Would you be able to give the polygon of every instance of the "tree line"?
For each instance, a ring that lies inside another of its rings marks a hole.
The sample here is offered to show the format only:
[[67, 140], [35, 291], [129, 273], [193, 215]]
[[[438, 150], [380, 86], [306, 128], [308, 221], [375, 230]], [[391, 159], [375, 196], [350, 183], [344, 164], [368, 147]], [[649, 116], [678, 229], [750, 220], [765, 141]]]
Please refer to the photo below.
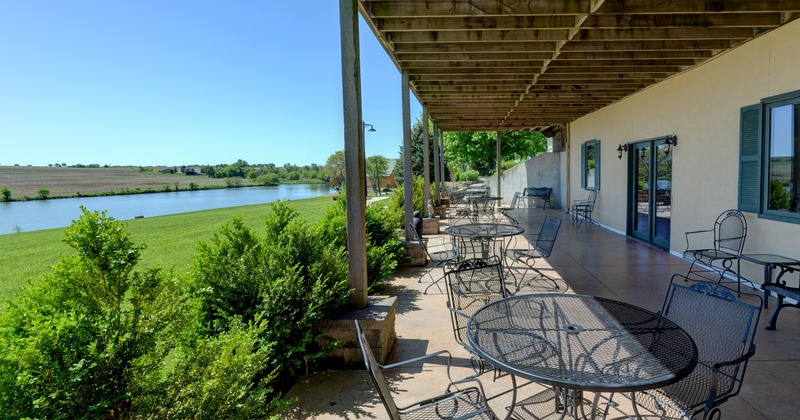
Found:
[[[496, 145], [496, 132], [444, 132], [445, 151], [444, 156], [445, 181], [463, 181], [476, 180], [478, 176], [489, 176], [497, 172]], [[501, 136], [501, 162], [503, 169], [507, 169], [523, 161], [543, 153], [547, 150], [547, 139], [539, 132], [503, 132]], [[376, 188], [382, 178], [394, 174], [397, 185], [403, 185], [403, 147], [400, 145], [399, 156], [390, 172], [388, 166], [389, 160], [381, 155], [367, 157], [365, 168], [368, 182]], [[411, 157], [412, 175], [417, 176], [424, 176], [424, 156], [422, 119], [418, 118], [412, 128], [411, 139]], [[344, 161], [344, 151], [338, 151], [329, 157], [324, 168], [327, 175], [327, 180], [332, 188], [339, 189], [343, 187], [345, 178]], [[434, 171], [433, 137], [429, 138], [429, 173], [432, 180]], [[433, 134], [433, 127], [430, 123], [428, 132]]]
[[296, 182], [319, 183], [328, 181], [328, 176], [323, 166], [315, 164], [301, 166], [289, 164], [278, 166], [272, 163], [251, 165], [247, 161], [240, 159], [235, 162], [236, 163], [200, 166], [203, 173], [212, 178], [241, 178], [248, 179], [260, 185], [264, 185], [269, 186], [284, 183]]

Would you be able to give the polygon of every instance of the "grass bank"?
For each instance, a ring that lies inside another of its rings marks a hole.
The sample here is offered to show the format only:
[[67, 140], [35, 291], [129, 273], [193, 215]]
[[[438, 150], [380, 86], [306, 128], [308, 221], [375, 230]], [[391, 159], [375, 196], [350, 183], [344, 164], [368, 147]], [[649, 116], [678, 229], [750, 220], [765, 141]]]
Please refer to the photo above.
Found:
[[[198, 242], [209, 240], [228, 221], [236, 217], [242, 218], [245, 224], [259, 232], [263, 230], [263, 220], [270, 210], [271, 203], [185, 213], [126, 221], [128, 230], [137, 244], [146, 244], [147, 248], [143, 251], [138, 268], [160, 266], [166, 270], [174, 269], [177, 274], [191, 270]], [[0, 271], [0, 300], [7, 299], [23, 288], [28, 281], [36, 281], [69, 249], [63, 242], [63, 228], [0, 235], [0, 253], [2, 260]], [[318, 222], [333, 202], [328, 195], [310, 199], [291, 201], [300, 213], [300, 217], [311, 223]]]

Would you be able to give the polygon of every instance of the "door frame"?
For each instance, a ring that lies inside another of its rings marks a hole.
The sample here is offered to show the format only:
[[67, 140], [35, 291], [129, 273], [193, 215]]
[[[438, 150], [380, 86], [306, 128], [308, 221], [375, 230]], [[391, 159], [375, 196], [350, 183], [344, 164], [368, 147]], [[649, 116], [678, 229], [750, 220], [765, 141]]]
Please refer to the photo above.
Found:
[[[656, 221], [658, 208], [656, 204], [657, 192], [657, 167], [656, 160], [658, 147], [664, 145], [667, 136], [662, 136], [646, 139], [627, 142], [627, 194], [628, 198], [626, 209], [627, 218], [626, 229], [626, 235], [643, 241], [666, 250], [670, 250], [670, 242], [669, 237], [665, 240], [656, 236], [657, 225]], [[650, 151], [648, 159], [650, 164], [648, 179], [653, 180], [649, 185], [648, 198], [648, 232], [644, 235], [639, 235], [638, 231], [634, 232], [634, 218], [638, 217], [637, 207], [638, 203], [637, 199], [638, 191], [636, 187], [638, 180], [638, 169], [634, 166], [636, 162], [636, 147], [648, 146]], [[670, 175], [673, 170], [670, 164]]]

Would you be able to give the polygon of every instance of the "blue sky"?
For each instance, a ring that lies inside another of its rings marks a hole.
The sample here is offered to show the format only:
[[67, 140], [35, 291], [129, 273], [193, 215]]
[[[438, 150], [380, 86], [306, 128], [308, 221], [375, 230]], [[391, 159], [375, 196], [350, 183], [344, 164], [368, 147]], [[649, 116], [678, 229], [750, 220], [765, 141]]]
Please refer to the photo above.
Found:
[[[338, 1], [289, 2], [259, 1], [158, 1], [142, 0], [122, 2], [25, 0], [0, 2], [0, 165], [46, 165], [50, 163], [117, 165], [165, 165], [230, 163], [242, 158], [250, 163], [324, 164], [329, 155], [344, 148]], [[366, 136], [366, 154], [397, 158], [402, 140], [402, 121], [400, 75], [363, 21], [361, 25], [362, 101], [364, 119], [378, 130]], [[412, 94], [412, 124], [422, 109]]]

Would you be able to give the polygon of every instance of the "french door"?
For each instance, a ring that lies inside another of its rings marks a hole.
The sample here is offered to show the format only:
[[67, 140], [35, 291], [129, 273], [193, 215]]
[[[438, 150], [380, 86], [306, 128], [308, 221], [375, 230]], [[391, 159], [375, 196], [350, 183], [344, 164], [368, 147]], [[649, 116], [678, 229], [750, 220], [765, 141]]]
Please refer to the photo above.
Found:
[[645, 141], [633, 142], [628, 145], [629, 183], [629, 205], [628, 230], [630, 235], [663, 248], [669, 249], [671, 217], [672, 155], [670, 151], [670, 146], [664, 144], [664, 137]]

